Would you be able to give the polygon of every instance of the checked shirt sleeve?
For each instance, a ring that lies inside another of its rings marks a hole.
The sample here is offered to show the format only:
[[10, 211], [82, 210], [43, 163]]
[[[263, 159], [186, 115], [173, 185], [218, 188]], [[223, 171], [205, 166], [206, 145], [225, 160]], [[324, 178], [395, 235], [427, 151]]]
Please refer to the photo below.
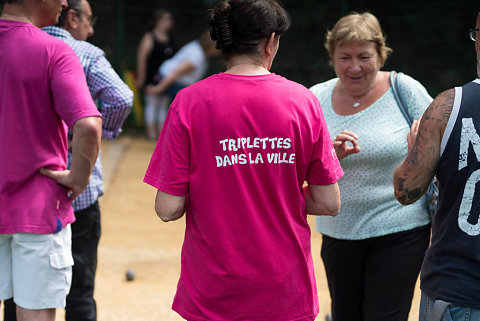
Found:
[[114, 70], [103, 53], [97, 56], [86, 71], [87, 82], [94, 100], [99, 100], [100, 104], [100, 110], [103, 117], [102, 132], [102, 138], [108, 140], [115, 139], [121, 131], [121, 127], [130, 112], [133, 101], [133, 93]]

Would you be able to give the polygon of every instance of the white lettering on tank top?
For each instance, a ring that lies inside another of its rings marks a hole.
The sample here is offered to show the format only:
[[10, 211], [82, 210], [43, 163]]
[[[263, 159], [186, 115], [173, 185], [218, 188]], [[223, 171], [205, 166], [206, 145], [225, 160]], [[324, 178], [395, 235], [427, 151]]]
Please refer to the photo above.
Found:
[[459, 159], [458, 170], [461, 170], [467, 166], [469, 145], [472, 144], [474, 151], [478, 161], [480, 162], [480, 137], [477, 132], [473, 122], [472, 118], [463, 118], [462, 121], [462, 125], [460, 146]]
[[[477, 170], [471, 174], [466, 183], [459, 211], [458, 221], [459, 227], [462, 231], [471, 236], [475, 236], [480, 235], [480, 219], [475, 225], [467, 221], [471, 213], [476, 184], [480, 181], [480, 170]], [[458, 171], [468, 166], [468, 157], [469, 145], [471, 143], [478, 161], [480, 162], [480, 137], [473, 123], [473, 118], [464, 118], [462, 121], [461, 137], [460, 142], [459, 158]]]

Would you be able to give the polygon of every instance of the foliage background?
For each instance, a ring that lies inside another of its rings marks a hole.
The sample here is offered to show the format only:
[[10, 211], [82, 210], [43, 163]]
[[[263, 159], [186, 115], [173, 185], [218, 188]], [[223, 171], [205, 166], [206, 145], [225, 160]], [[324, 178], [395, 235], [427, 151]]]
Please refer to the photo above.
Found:
[[[393, 1], [359, 0], [283, 0], [282, 3], [292, 17], [292, 27], [282, 38], [279, 52], [273, 67], [274, 72], [308, 86], [334, 77], [333, 71], [328, 64], [328, 57], [323, 46], [326, 30], [330, 29], [339, 18], [350, 11], [369, 11], [377, 16], [387, 37], [387, 44], [395, 50], [385, 65], [384, 70], [396, 70], [409, 74], [421, 82], [433, 97], [445, 89], [460, 85], [476, 77], [476, 62], [473, 42], [467, 38], [467, 29], [474, 28], [477, 15], [480, 9], [479, 1], [469, 0], [415, 0]], [[137, 45], [143, 33], [148, 30], [148, 22], [152, 13], [158, 8], [165, 8], [172, 11], [175, 21], [173, 36], [179, 46], [195, 38], [204, 30], [208, 28], [208, 10], [218, 2], [211, 0], [91, 0], [94, 13], [100, 18], [96, 27], [96, 34], [89, 40], [105, 50], [116, 67], [134, 70]], [[221, 71], [223, 67], [220, 60], [211, 62], [210, 72]]]
[[[339, 18], [350, 11], [369, 11], [377, 16], [387, 37], [387, 44], [395, 50], [383, 69], [401, 71], [414, 77], [424, 85], [433, 97], [445, 89], [460, 85], [476, 78], [476, 63], [474, 45], [468, 38], [466, 33], [467, 29], [475, 27], [475, 21], [480, 8], [479, 0], [396, 0], [388, 1], [366, 0], [280, 0], [292, 17], [292, 27], [282, 38], [279, 52], [273, 66], [274, 72], [307, 86], [333, 78], [334, 74], [328, 63], [328, 57], [323, 46], [326, 30], [330, 29]], [[217, 0], [90, 0], [95, 15], [99, 17], [95, 30], [95, 35], [88, 40], [104, 49], [109, 59], [120, 73], [123, 69], [135, 70], [136, 50], [141, 37], [147, 29], [151, 14], [158, 8], [168, 9], [174, 14], [175, 25], [172, 33], [178, 47], [195, 38], [204, 30], [208, 29], [208, 10], [216, 4]], [[223, 70], [222, 62], [218, 59], [211, 62], [209, 73]]]

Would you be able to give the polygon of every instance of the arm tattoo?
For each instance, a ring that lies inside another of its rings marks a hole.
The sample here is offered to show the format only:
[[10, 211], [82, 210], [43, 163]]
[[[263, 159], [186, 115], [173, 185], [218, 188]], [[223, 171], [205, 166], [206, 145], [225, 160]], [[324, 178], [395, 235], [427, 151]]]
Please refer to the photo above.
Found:
[[448, 124], [448, 121], [452, 112], [453, 108], [454, 100], [455, 93], [453, 89], [451, 89], [444, 92], [445, 99], [442, 105], [443, 109], [443, 121]]
[[418, 153], [415, 148], [409, 152], [407, 156], [407, 162], [413, 166], [415, 166], [418, 162]]
[[403, 204], [408, 204], [412, 203], [421, 197], [426, 190], [429, 181], [434, 175], [439, 156], [439, 143], [441, 139], [441, 135], [449, 119], [452, 112], [455, 94], [454, 89], [450, 89], [441, 93], [426, 110], [421, 121], [415, 142], [408, 154], [400, 172], [395, 182], [396, 192], [397, 199]]
[[443, 92], [433, 101], [431, 106], [426, 110], [424, 116], [424, 120], [430, 120], [442, 122], [447, 123], [452, 112], [455, 93], [454, 89], [450, 89]]
[[398, 177], [396, 187], [397, 185], [397, 191], [400, 192], [400, 196], [398, 198], [399, 202], [403, 204], [408, 204], [412, 203], [421, 197], [423, 193], [421, 189], [420, 188], [416, 188], [412, 190], [406, 189], [404, 187], [404, 183], [406, 179], [407, 178], [399, 178]]
[[400, 203], [405, 204], [410, 204], [414, 202], [419, 199], [422, 195], [421, 189], [418, 188], [411, 191], [410, 190], [406, 190], [399, 198]]

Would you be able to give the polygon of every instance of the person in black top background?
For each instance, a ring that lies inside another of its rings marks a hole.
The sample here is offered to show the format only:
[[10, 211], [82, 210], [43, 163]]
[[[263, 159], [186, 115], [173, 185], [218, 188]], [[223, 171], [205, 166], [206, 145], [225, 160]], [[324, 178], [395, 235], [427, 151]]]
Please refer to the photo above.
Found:
[[[139, 89], [143, 89], [146, 85], [155, 84], [158, 80], [154, 77], [157, 75], [159, 67], [163, 61], [173, 56], [177, 49], [170, 34], [174, 22], [172, 14], [165, 10], [157, 10], [154, 14], [150, 30], [144, 34], [140, 42], [137, 53], [137, 80], [136, 84]], [[148, 139], [156, 140], [160, 132], [167, 113], [168, 106], [170, 102], [168, 96], [164, 95], [149, 94], [145, 93], [145, 121]]]

